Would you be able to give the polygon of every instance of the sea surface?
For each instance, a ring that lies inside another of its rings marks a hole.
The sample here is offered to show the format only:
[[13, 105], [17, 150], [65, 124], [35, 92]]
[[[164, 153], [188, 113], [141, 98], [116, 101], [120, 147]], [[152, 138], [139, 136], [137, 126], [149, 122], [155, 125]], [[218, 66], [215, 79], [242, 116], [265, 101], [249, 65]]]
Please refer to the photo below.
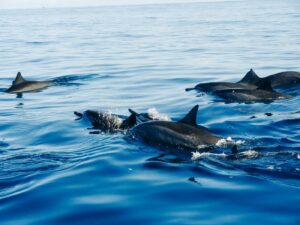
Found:
[[[175, 4], [46, 9], [0, 10], [0, 225], [98, 224], [300, 224], [300, 106], [299, 88], [280, 91], [295, 95], [293, 99], [276, 101], [270, 104], [226, 104], [211, 95], [184, 90], [201, 82], [218, 81], [238, 81], [252, 67], [261, 77], [287, 70], [300, 71], [300, 1], [296, 0], [276, 1], [236, 1]], [[76, 120], [73, 111], [100, 110], [127, 116], [129, 107], [139, 112], [155, 111], [174, 120], [181, 119], [195, 104], [199, 104], [198, 123], [207, 127], [216, 134], [239, 143], [237, 156], [231, 156], [230, 146], [223, 146], [208, 153], [194, 152], [193, 158], [178, 150], [168, 151], [129, 140], [124, 133], [110, 134], [106, 133], [92, 134], [88, 120]], [[19, 70], [28, 80], [60, 80], [64, 85], [53, 86], [41, 92], [24, 94], [22, 98], [4, 92], [10, 85]]]

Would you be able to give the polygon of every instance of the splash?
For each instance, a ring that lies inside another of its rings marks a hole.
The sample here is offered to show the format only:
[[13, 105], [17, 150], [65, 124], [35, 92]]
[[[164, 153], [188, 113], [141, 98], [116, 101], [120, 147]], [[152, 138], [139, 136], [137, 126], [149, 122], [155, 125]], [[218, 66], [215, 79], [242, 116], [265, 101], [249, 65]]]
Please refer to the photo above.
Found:
[[157, 108], [149, 108], [147, 111], [148, 114], [152, 119], [157, 120], [169, 121], [170, 120], [168, 116], [163, 114], [161, 114], [155, 109]]
[[97, 124], [97, 128], [104, 131], [109, 131], [111, 132], [119, 130], [119, 129], [121, 125], [123, 120], [120, 118], [116, 116], [109, 112], [108, 113], [104, 113], [100, 112], [102, 113], [98, 113]]
[[233, 145], [240, 145], [245, 143], [245, 141], [241, 140], [234, 141], [231, 137], [227, 137], [226, 139], [224, 138], [219, 140], [216, 144], [217, 147], [225, 147]]

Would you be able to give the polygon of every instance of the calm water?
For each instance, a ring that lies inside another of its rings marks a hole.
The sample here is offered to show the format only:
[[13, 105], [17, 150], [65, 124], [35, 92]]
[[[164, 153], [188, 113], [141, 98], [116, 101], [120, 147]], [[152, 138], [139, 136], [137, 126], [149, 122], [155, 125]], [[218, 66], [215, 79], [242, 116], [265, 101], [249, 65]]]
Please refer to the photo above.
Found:
[[[300, 3], [296, 0], [281, 1], [257, 1], [111, 7], [64, 9], [0, 10], [0, 85], [1, 91], [10, 85], [17, 72], [21, 71], [26, 78], [39, 80], [62, 79], [69, 81], [68, 85], [51, 87], [39, 93], [26, 94], [21, 98], [0, 92], [0, 224], [207, 224], [277, 224], [300, 224], [300, 98], [297, 89], [287, 91], [297, 96], [293, 99], [266, 104], [224, 104], [210, 96], [192, 92], [185, 92], [185, 88], [191, 87], [200, 82], [229, 80], [234, 81], [240, 79], [251, 67], [262, 76], [286, 70], [300, 71]], [[241, 152], [236, 158], [230, 157], [228, 148], [215, 149], [211, 154], [198, 155], [197, 159], [170, 153], [125, 139], [123, 134], [89, 134], [87, 121], [75, 121], [74, 110], [98, 109], [126, 115], [129, 107], [144, 113], [151, 107], [175, 120], [181, 118], [194, 104], [200, 104], [198, 123], [207, 126], [215, 133], [224, 137], [244, 141], [239, 147]], [[274, 115], [266, 116], [267, 112]]]

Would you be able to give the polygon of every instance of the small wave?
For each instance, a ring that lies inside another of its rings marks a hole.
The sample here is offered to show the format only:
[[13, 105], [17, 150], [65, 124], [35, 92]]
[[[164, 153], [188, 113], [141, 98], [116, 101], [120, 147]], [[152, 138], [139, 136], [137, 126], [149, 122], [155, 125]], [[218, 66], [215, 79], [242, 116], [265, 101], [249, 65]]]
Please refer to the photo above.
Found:
[[280, 126], [286, 126], [295, 125], [299, 125], [300, 123], [300, 118], [293, 118], [291, 119], [287, 119], [279, 121], [273, 123], [273, 125]]
[[10, 145], [8, 143], [1, 141], [0, 142], [0, 147], [8, 147]]
[[38, 41], [27, 41], [26, 44], [35, 45], [46, 45], [52, 42]]

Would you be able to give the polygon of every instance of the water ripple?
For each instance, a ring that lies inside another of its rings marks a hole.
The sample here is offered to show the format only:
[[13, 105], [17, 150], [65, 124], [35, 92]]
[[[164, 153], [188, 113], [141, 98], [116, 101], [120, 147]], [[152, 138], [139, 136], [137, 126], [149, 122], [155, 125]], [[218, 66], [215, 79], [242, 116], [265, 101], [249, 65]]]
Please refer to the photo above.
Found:
[[[266, 2], [228, 1], [176, 4], [79, 8], [20, 10], [1, 10], [0, 18], [0, 109], [0, 212], [1, 224], [177, 224], [253, 224], [259, 221], [263, 224], [299, 224], [300, 150], [299, 103], [299, 87], [277, 90], [295, 96], [292, 100], [252, 104], [227, 104], [207, 94], [184, 92], [186, 88], [193, 87], [200, 82], [223, 81], [238, 81], [251, 67], [262, 76], [286, 70], [299, 71], [299, 2], [295, 0]], [[85, 121], [76, 121], [72, 111], [103, 110], [122, 115], [128, 115], [128, 107], [143, 113], [153, 107], [173, 120], [179, 120], [194, 104], [199, 104], [198, 122], [220, 136], [240, 142], [237, 154], [232, 154], [229, 146], [217, 148], [208, 153], [186, 152], [163, 148], [159, 149], [126, 139], [123, 134], [91, 134]], [[19, 70], [30, 80], [52, 80], [57, 84], [37, 93], [29, 93], [20, 98], [4, 92], [14, 79]]]

